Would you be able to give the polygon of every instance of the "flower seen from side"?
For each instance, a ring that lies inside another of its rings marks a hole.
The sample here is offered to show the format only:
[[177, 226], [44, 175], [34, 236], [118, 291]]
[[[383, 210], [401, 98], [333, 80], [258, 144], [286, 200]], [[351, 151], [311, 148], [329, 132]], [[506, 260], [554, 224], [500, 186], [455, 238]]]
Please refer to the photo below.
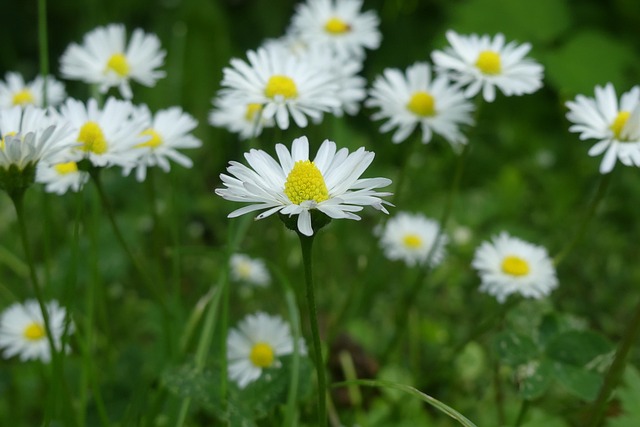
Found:
[[213, 99], [213, 108], [210, 112], [208, 118], [209, 124], [216, 127], [222, 127], [227, 129], [231, 132], [237, 134], [241, 140], [246, 140], [259, 136], [264, 128], [270, 128], [274, 126], [274, 122], [273, 118], [267, 119], [262, 116], [263, 104], [255, 103], [239, 102], [236, 96], [230, 95], [220, 95]]
[[44, 184], [46, 192], [55, 193], [59, 195], [63, 195], [69, 191], [77, 192], [81, 190], [89, 178], [88, 172], [79, 170], [77, 161], [73, 159], [75, 156], [76, 160], [78, 156], [68, 155], [59, 157], [53, 162], [40, 162], [37, 167], [36, 172], [36, 182]]
[[480, 292], [485, 292], [495, 297], [502, 304], [510, 294], [519, 294], [526, 298], [540, 299], [550, 294], [558, 285], [555, 269], [546, 249], [511, 236], [505, 232], [493, 237], [491, 242], [484, 242], [477, 248], [472, 263], [472, 267], [477, 270], [481, 280]]
[[263, 260], [252, 258], [244, 254], [237, 253], [232, 255], [230, 259], [231, 275], [233, 280], [261, 287], [267, 286], [271, 280], [269, 272]]
[[[33, 105], [41, 108], [45, 106], [44, 87], [45, 80], [41, 76], [37, 76], [32, 82], [26, 83], [21, 74], [14, 72], [8, 72], [5, 76], [5, 80], [0, 82], [0, 108], [8, 108], [19, 105], [22, 106]], [[64, 99], [66, 95], [64, 85], [51, 76], [47, 76], [46, 81], [46, 106], [55, 106], [61, 103]]]

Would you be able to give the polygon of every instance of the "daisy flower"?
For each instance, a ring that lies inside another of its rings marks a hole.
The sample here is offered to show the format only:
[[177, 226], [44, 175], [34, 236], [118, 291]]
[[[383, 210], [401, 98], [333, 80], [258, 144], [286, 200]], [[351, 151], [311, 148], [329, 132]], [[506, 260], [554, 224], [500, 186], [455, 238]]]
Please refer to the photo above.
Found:
[[[24, 80], [21, 74], [14, 72], [8, 72], [5, 76], [5, 81], [0, 81], [0, 108], [9, 108], [16, 105], [34, 105], [38, 107], [45, 107], [44, 91], [43, 93], [45, 79], [38, 75], [33, 81], [27, 84]], [[46, 106], [55, 106], [62, 102], [66, 96], [64, 85], [51, 76], [46, 76]]]
[[298, 127], [306, 127], [308, 123], [307, 116], [317, 121], [321, 120], [323, 113], [341, 105], [335, 94], [337, 87], [332, 81], [332, 76], [327, 74], [283, 49], [275, 47], [267, 47], [247, 52], [248, 63], [239, 59], [231, 59], [231, 66], [223, 70], [222, 95], [229, 96], [245, 108], [252, 103], [262, 106], [261, 115], [266, 120], [274, 119], [279, 128], [286, 130], [289, 126], [289, 114]]
[[491, 38], [487, 35], [479, 36], [475, 34], [468, 36], [462, 36], [450, 30], [445, 34], [451, 46], [442, 51], [436, 51], [432, 53], [432, 59], [439, 72], [446, 72], [459, 86], [466, 86], [464, 94], [469, 99], [481, 91], [485, 101], [493, 102], [495, 98], [496, 87], [507, 96], [533, 93], [542, 86], [543, 68], [540, 64], [524, 56], [531, 50], [531, 45], [527, 43], [518, 45], [514, 42], [505, 43], [505, 38], [503, 34], [498, 34]]
[[555, 268], [545, 248], [524, 241], [502, 232], [498, 236], [494, 236], [491, 242], [483, 242], [475, 253], [472, 265], [479, 273], [481, 280], [480, 290], [496, 297], [499, 303], [503, 303], [510, 294], [519, 293], [524, 297], [539, 299], [549, 294], [558, 284]]
[[78, 192], [88, 180], [89, 176], [88, 172], [79, 170], [77, 162], [80, 158], [77, 154], [73, 153], [69, 151], [58, 156], [53, 161], [41, 162], [38, 165], [36, 171], [36, 181], [45, 185], [45, 191], [62, 195], [69, 191]]
[[314, 232], [311, 219], [311, 211], [317, 210], [331, 218], [361, 219], [353, 212], [360, 212], [366, 206], [371, 206], [388, 214], [383, 204], [390, 204], [380, 198], [392, 194], [385, 192], [376, 192], [375, 189], [391, 185], [391, 180], [384, 178], [359, 178], [376, 156], [362, 147], [351, 154], [345, 147], [337, 151], [334, 141], [324, 140], [312, 162], [309, 158], [309, 145], [307, 137], [303, 136], [293, 141], [291, 152], [282, 144], [276, 144], [276, 150], [279, 163], [264, 151], [253, 149], [244, 155], [250, 167], [233, 161], [227, 169], [230, 175], [220, 174], [225, 188], [215, 189], [216, 194], [228, 200], [251, 203], [230, 213], [228, 217], [236, 217], [253, 211], [266, 210], [258, 215], [255, 219], [263, 219], [275, 213], [290, 217], [297, 215], [297, 231], [310, 237]]
[[572, 132], [579, 133], [581, 140], [594, 139], [599, 141], [587, 152], [591, 156], [596, 156], [604, 153], [600, 166], [600, 173], [605, 174], [612, 170], [617, 160], [628, 166], [640, 166], [640, 87], [636, 86], [622, 95], [619, 102], [613, 85], [609, 82], [605, 87], [595, 86], [595, 98], [589, 98], [579, 94], [574, 100], [565, 103], [569, 109], [566, 118], [574, 124], [568, 129]]
[[293, 17], [290, 32], [298, 36], [309, 45], [325, 46], [330, 48], [340, 56], [345, 58], [356, 57], [363, 57], [366, 49], [376, 49], [380, 46], [381, 35], [378, 29], [379, 19], [374, 11], [361, 12], [363, 0], [308, 0], [304, 3], [299, 4]]
[[432, 139], [433, 133], [439, 134], [454, 146], [466, 143], [467, 139], [460, 130], [462, 124], [470, 125], [474, 123], [471, 114], [474, 109], [472, 103], [468, 101], [458, 89], [450, 85], [446, 75], [441, 75], [432, 80], [431, 69], [427, 63], [416, 63], [408, 68], [404, 75], [399, 69], [386, 69], [382, 76], [377, 77], [370, 92], [370, 98], [365, 102], [366, 106], [381, 109], [372, 116], [373, 120], [388, 119], [381, 127], [382, 133], [397, 128], [391, 140], [396, 144], [406, 140], [418, 125], [423, 133], [421, 139], [423, 143], [428, 143]]
[[440, 229], [439, 223], [420, 214], [415, 214], [400, 212], [388, 221], [381, 232], [380, 243], [386, 257], [391, 260], [403, 260], [408, 266], [423, 265], [431, 252], [429, 266], [433, 267], [441, 263], [445, 254], [445, 249], [448, 239], [446, 235], [439, 235], [437, 248], [433, 248]]
[[139, 148], [144, 148], [143, 152], [134, 165], [126, 165], [123, 170], [124, 175], [128, 175], [132, 169], [136, 168], [136, 177], [138, 181], [143, 181], [146, 176], [147, 167], [159, 166], [164, 172], [170, 172], [170, 159], [186, 168], [192, 168], [193, 160], [176, 150], [181, 149], [199, 148], [203, 142], [191, 134], [197, 125], [197, 121], [190, 115], [178, 107], [174, 107], [156, 112], [153, 116], [145, 104], [136, 108], [134, 115], [146, 124], [146, 129], [140, 134], [147, 140], [135, 146]]
[[214, 108], [209, 113], [208, 121], [212, 126], [225, 128], [233, 133], [237, 133], [240, 139], [245, 140], [259, 136], [264, 128], [269, 128], [274, 126], [274, 122], [273, 118], [265, 119], [262, 114], [262, 104], [256, 103], [246, 103], [238, 102], [237, 96], [229, 95], [220, 95], [212, 100]]
[[261, 259], [253, 259], [244, 254], [233, 254], [230, 259], [231, 275], [232, 279], [236, 281], [243, 282], [262, 287], [267, 286], [270, 282], [270, 276], [265, 264]]
[[[37, 300], [28, 300], [24, 304], [16, 303], [7, 308], [0, 316], [0, 347], [4, 347], [3, 357], [7, 358], [18, 356], [22, 361], [38, 359], [46, 363], [51, 360], [51, 350], [49, 341], [47, 337], [42, 313]], [[62, 337], [65, 330], [66, 312], [55, 300], [46, 304], [50, 328], [54, 344], [59, 352], [62, 345]], [[73, 332], [73, 322], [66, 327], [68, 333]]]
[[[264, 368], [277, 368], [281, 365], [277, 357], [294, 353], [294, 342], [289, 325], [278, 316], [271, 316], [265, 313], [259, 312], [245, 317], [239, 324], [237, 328], [231, 330], [227, 338], [227, 356], [229, 363], [228, 370], [230, 379], [236, 382], [240, 388], [244, 388], [250, 383], [258, 379], [261, 375]], [[304, 343], [301, 338], [298, 351], [302, 354], [306, 354]]]
[[156, 35], [144, 33], [141, 29], [135, 29], [127, 46], [125, 26], [121, 24], [111, 24], [105, 27], [98, 27], [84, 36], [83, 45], [72, 43], [63, 54], [60, 60], [61, 64], [61, 73], [65, 78], [73, 80], [80, 80], [86, 83], [98, 85], [101, 93], [106, 93], [109, 88], [117, 86], [122, 96], [127, 99], [133, 97], [129, 81], [133, 80], [145, 86], [152, 87], [157, 80], [164, 77], [166, 73], [156, 69], [163, 65], [165, 54]]

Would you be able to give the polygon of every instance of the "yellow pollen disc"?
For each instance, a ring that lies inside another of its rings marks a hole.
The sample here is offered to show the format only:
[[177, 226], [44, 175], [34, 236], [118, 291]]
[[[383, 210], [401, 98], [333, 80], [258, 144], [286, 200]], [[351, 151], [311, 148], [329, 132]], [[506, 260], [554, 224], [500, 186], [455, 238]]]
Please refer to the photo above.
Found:
[[258, 114], [262, 109], [262, 105], [257, 103], [248, 103], [247, 106], [245, 115], [245, 119], [249, 122], [253, 122], [255, 119], [256, 114]]
[[289, 77], [282, 75], [274, 75], [270, 77], [265, 88], [265, 95], [270, 98], [274, 98], [277, 96], [281, 96], [286, 99], [296, 98], [298, 94], [297, 89], [295, 82]]
[[427, 117], [435, 115], [435, 100], [432, 95], [427, 92], [423, 91], [416, 91], [412, 96], [407, 105], [407, 109], [418, 116]]
[[79, 132], [78, 141], [83, 144], [80, 149], [87, 152], [92, 152], [96, 154], [104, 154], [108, 149], [107, 143], [100, 127], [96, 122], [90, 121], [83, 125]]
[[475, 64], [484, 74], [493, 75], [499, 74], [501, 71], [501, 59], [499, 54], [495, 51], [485, 50], [480, 53]]
[[252, 267], [250, 263], [248, 262], [242, 262], [237, 265], [237, 271], [240, 277], [241, 277], [246, 280], [250, 278], [251, 277]]
[[150, 128], [140, 133], [141, 136], [147, 136], [151, 138], [143, 143], [137, 144], [136, 147], [145, 147], [156, 148], [162, 145], [163, 141], [162, 137], [153, 129]]
[[297, 161], [288, 176], [284, 188], [284, 192], [292, 203], [299, 205], [305, 201], [314, 201], [317, 203], [327, 200], [329, 196], [325, 182], [321, 173], [314, 163], [308, 160]]
[[527, 261], [519, 257], [510, 255], [504, 258], [501, 267], [503, 272], [510, 275], [515, 276], [523, 276], [528, 274], [530, 270], [529, 263], [528, 265]]
[[262, 368], [268, 367], [272, 365], [274, 360], [274, 351], [272, 347], [268, 344], [263, 342], [257, 342], [253, 347], [250, 353], [249, 358], [253, 365]]
[[326, 22], [324, 27], [326, 32], [336, 35], [339, 34], [343, 34], [347, 32], [351, 31], [351, 26], [339, 18], [333, 17]]
[[24, 89], [14, 94], [13, 99], [13, 105], [25, 105], [34, 104], [35, 100], [33, 95], [30, 90], [26, 89]]
[[416, 249], [422, 246], [422, 240], [418, 235], [414, 234], [408, 234], [403, 237], [403, 242], [405, 246], [411, 249]]
[[125, 77], [128, 76], [130, 69], [127, 59], [125, 55], [120, 53], [116, 53], [111, 56], [108, 61], [106, 66], [105, 73], [109, 71], [113, 71], [114, 72], [121, 77]]
[[30, 324], [24, 329], [23, 334], [24, 338], [31, 341], [36, 341], [41, 339], [45, 337], [46, 333], [43, 325], [34, 322]]
[[621, 138], [622, 131], [628, 120], [631, 114], [629, 111], [620, 111], [610, 126], [610, 128], [613, 132], [617, 140]]
[[78, 171], [77, 163], [73, 161], [69, 161], [71, 162], [61, 163], [54, 165], [54, 169], [61, 175], [64, 175], [76, 172]]

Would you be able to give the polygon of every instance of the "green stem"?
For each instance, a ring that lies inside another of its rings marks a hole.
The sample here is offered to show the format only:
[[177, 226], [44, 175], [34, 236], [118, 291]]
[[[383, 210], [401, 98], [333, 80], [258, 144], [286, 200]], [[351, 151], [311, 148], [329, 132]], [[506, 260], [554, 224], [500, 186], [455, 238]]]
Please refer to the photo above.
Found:
[[46, 0], [38, 0], [38, 24], [39, 46], [40, 67], [40, 71], [43, 81], [43, 107], [46, 108], [48, 103], [47, 94], [47, 79], [49, 72], [48, 47], [47, 20], [47, 5]]
[[319, 422], [318, 426], [323, 427], [327, 426], [326, 392], [327, 393], [324, 363], [322, 356], [322, 350], [319, 331], [316, 306], [313, 286], [312, 257], [312, 246], [315, 235], [309, 236], [298, 233], [300, 239], [305, 275], [306, 295], [309, 313], [309, 319], [311, 328], [318, 385], [318, 408], [319, 412], [318, 417]]
[[391, 202], [396, 205], [398, 205], [400, 200], [400, 195], [403, 188], [403, 185], [410, 170], [411, 162], [414, 155], [418, 150], [418, 147], [422, 146], [421, 133], [419, 133], [416, 137], [410, 141], [402, 160], [399, 173], [395, 183], [395, 190]]
[[514, 427], [520, 427], [522, 424], [530, 406], [530, 401], [526, 399], [524, 399], [521, 404], [521, 405]]
[[292, 356], [291, 375], [291, 379], [288, 392], [285, 416], [283, 426], [288, 427], [295, 427], [297, 424], [296, 402], [298, 398], [299, 369], [300, 363], [300, 338], [301, 334], [300, 325], [300, 317], [297, 310], [295, 296], [287, 284], [284, 291], [290, 318], [294, 343], [294, 350]]

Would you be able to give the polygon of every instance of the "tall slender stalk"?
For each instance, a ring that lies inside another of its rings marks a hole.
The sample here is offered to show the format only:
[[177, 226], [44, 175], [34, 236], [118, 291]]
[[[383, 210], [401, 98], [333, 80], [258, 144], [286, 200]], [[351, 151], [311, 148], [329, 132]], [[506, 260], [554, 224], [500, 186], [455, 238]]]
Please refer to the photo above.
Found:
[[43, 82], [42, 95], [43, 103], [43, 107], [47, 107], [48, 102], [47, 95], [47, 79], [49, 71], [48, 46], [47, 17], [47, 4], [46, 0], [38, 0], [38, 26], [39, 48], [40, 72]]

